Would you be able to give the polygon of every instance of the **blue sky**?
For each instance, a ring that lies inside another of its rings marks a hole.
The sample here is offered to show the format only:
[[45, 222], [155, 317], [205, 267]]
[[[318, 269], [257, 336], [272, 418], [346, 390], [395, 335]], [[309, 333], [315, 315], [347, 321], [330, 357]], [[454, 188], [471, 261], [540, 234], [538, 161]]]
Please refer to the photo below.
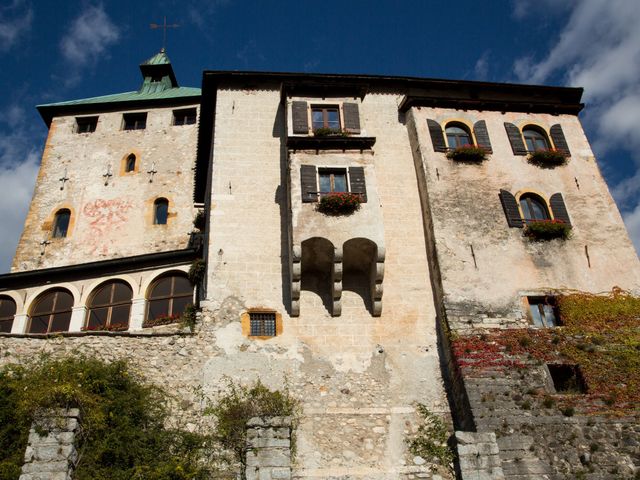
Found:
[[162, 31], [149, 29], [149, 23], [161, 23], [163, 15], [181, 27], [168, 32], [167, 49], [181, 86], [199, 86], [203, 69], [361, 73], [576, 86], [584, 86], [587, 109], [580, 115], [603, 173], [620, 208], [635, 245], [640, 251], [640, 136], [635, 131], [640, 119], [640, 3], [635, 0], [462, 0], [447, 2], [426, 0], [370, 1], [167, 0], [87, 1], [3, 0], [0, 4], [0, 85], [4, 94], [0, 98], [0, 188], [5, 199], [0, 205], [0, 272], [8, 271], [31, 195], [47, 130], [34, 107], [38, 104], [136, 90], [141, 82], [138, 64], [158, 51], [162, 44]]

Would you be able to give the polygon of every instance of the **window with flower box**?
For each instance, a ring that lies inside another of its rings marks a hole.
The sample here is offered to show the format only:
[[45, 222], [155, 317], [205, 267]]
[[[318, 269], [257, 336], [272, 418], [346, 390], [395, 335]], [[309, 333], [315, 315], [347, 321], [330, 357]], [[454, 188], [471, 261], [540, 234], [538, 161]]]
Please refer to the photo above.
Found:
[[185, 310], [188, 306], [193, 304], [193, 286], [188, 279], [186, 275], [177, 273], [163, 276], [152, 285], [148, 298], [146, 319], [143, 326], [146, 327], [171, 323], [179, 322]]
[[550, 196], [548, 202], [539, 195], [529, 192], [521, 193], [517, 201], [515, 196], [506, 190], [500, 190], [499, 196], [509, 227], [514, 228], [525, 228], [525, 235], [538, 240], [547, 240], [555, 238], [568, 239], [572, 225], [562, 194], [558, 192]]
[[313, 165], [302, 165], [300, 172], [302, 199], [303, 203], [316, 202], [324, 195], [333, 193], [346, 192], [357, 194], [360, 198], [361, 203], [367, 202], [365, 176], [364, 167], [355, 167], [335, 168], [317, 167]]
[[129, 318], [132, 301], [133, 292], [130, 286], [122, 281], [111, 281], [101, 285], [92, 295], [89, 304], [89, 310], [86, 324], [83, 330], [89, 331], [100, 330], [127, 330], [129, 323]]

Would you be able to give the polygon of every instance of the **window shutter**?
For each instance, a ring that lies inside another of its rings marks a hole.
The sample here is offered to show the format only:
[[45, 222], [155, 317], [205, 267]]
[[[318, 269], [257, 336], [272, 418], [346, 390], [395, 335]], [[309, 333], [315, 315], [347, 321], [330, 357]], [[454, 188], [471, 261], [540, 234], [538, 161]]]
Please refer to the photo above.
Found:
[[505, 122], [504, 124], [514, 155], [527, 155], [527, 150], [524, 144], [520, 130], [517, 126], [511, 123]]
[[507, 220], [509, 227], [514, 228], [523, 228], [523, 221], [520, 215], [520, 212], [515, 198], [510, 192], [501, 189], [499, 194], [500, 198]]
[[571, 227], [571, 222], [561, 193], [554, 193], [550, 198], [549, 202], [554, 218], [562, 221]]
[[309, 134], [308, 117], [308, 113], [307, 102], [303, 101], [292, 101], [292, 114], [293, 134]]
[[360, 126], [359, 111], [359, 107], [357, 103], [343, 103], [344, 126], [345, 130], [351, 133], [359, 134], [361, 130]]
[[301, 183], [302, 201], [304, 203], [317, 202], [317, 194], [316, 167], [312, 165], [301, 165], [300, 174]]
[[550, 134], [554, 145], [556, 149], [565, 153], [570, 156], [570, 152], [561, 126], [560, 124], [556, 124], [550, 127]]
[[474, 124], [473, 128], [475, 137], [477, 144], [481, 147], [488, 153], [492, 153], [492, 148], [485, 120], [480, 120]]
[[439, 152], [446, 152], [447, 148], [444, 137], [442, 129], [439, 123], [431, 119], [427, 120], [428, 127], [432, 141], [433, 145], [434, 151]]
[[364, 167], [349, 167], [350, 191], [353, 193], [357, 193], [361, 194], [361, 201], [364, 203], [367, 203], [366, 186], [364, 170]]

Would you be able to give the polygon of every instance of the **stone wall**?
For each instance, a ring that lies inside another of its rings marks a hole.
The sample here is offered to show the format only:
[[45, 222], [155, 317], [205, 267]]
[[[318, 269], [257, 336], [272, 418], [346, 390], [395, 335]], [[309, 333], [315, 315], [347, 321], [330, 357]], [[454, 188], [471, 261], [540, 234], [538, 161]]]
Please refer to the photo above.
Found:
[[247, 444], [245, 476], [247, 480], [291, 480], [291, 417], [276, 417], [260, 418], [256, 417], [249, 420], [247, 424]]

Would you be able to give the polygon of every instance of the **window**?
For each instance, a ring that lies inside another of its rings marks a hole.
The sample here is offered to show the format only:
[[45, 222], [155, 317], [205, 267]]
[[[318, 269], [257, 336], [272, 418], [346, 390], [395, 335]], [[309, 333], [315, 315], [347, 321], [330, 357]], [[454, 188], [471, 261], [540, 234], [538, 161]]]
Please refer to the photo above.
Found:
[[122, 281], [112, 281], [106, 283], [99, 287], [92, 296], [89, 305], [89, 311], [85, 330], [91, 330], [120, 329], [125, 330], [128, 326], [133, 292], [129, 285]]
[[40, 334], [47, 333], [68, 331], [70, 322], [73, 304], [73, 297], [67, 290], [61, 289], [54, 289], [46, 292], [39, 297], [35, 302], [30, 314], [30, 319], [28, 333], [35, 333]]
[[538, 196], [533, 194], [525, 194], [520, 197], [520, 206], [524, 217], [523, 218], [525, 222], [532, 221], [549, 220], [550, 216], [544, 200]]
[[125, 164], [125, 172], [127, 173], [135, 171], [136, 165], [136, 158], [135, 154], [130, 154], [127, 158]]
[[197, 112], [195, 108], [189, 108], [191, 109], [173, 110], [173, 124], [177, 126], [184, 125], [190, 125], [196, 123], [197, 116]]
[[155, 200], [154, 205], [154, 212], [153, 223], [156, 225], [163, 225], [167, 224], [168, 214], [168, 207], [169, 203], [166, 198], [160, 198]]
[[545, 134], [542, 133], [539, 129], [532, 127], [525, 127], [522, 132], [525, 141], [526, 147], [528, 151], [533, 152], [537, 150], [549, 150], [549, 143]]
[[123, 120], [124, 124], [123, 129], [126, 130], [141, 130], [146, 128], [147, 112], [141, 113], [135, 113], [123, 114]]
[[587, 386], [579, 366], [578, 365], [562, 364], [547, 364], [547, 367], [551, 376], [556, 393], [567, 394], [582, 394], [587, 392]]
[[449, 124], [445, 129], [447, 140], [448, 148], [453, 149], [466, 145], [470, 145], [474, 143], [473, 142], [471, 135], [467, 129], [463, 125], [455, 123], [457, 124]]
[[250, 336], [276, 336], [276, 312], [249, 312], [250, 328]]
[[544, 297], [528, 297], [529, 310], [533, 324], [537, 327], [543, 327], [550, 328], [560, 325], [559, 318], [557, 312], [556, 300], [555, 297], [548, 296]]
[[52, 238], [63, 238], [67, 236], [70, 220], [71, 213], [69, 209], [62, 209], [57, 211], [54, 218], [52, 234]]
[[175, 317], [176, 320], [180, 318], [187, 306], [192, 305], [193, 295], [193, 287], [185, 275], [179, 274], [170, 275], [162, 277], [155, 282], [148, 297], [148, 303], [146, 320], [151, 321], [168, 317]]
[[10, 333], [12, 328], [14, 318], [16, 311], [16, 305], [15, 301], [11, 298], [7, 296], [0, 296], [0, 332], [6, 333]]
[[347, 174], [346, 169], [318, 169], [319, 183], [319, 188], [320, 194], [334, 192], [348, 192]]
[[91, 133], [95, 131], [97, 126], [98, 116], [91, 117], [76, 117], [76, 133]]
[[339, 107], [335, 106], [326, 107], [312, 107], [312, 126], [313, 130], [324, 128], [341, 131]]

